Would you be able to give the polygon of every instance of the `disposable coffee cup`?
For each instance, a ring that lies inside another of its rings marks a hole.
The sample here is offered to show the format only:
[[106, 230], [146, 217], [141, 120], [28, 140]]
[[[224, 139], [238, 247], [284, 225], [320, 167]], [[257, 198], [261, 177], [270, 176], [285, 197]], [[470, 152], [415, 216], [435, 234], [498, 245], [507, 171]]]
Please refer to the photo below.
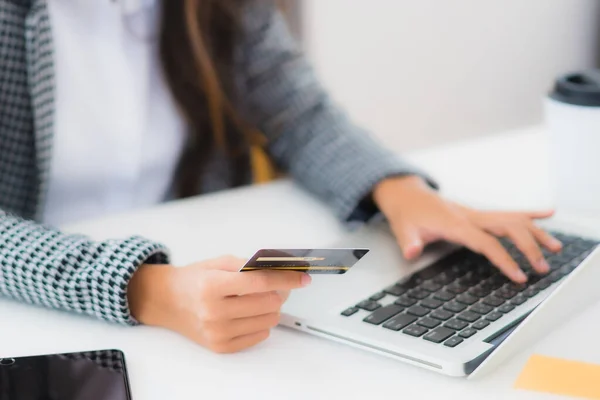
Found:
[[550, 161], [551, 180], [554, 194], [554, 201], [557, 211], [574, 214], [600, 216], [600, 70], [589, 70], [569, 74], [559, 77], [556, 81], [553, 89], [545, 101], [545, 119], [549, 135]]

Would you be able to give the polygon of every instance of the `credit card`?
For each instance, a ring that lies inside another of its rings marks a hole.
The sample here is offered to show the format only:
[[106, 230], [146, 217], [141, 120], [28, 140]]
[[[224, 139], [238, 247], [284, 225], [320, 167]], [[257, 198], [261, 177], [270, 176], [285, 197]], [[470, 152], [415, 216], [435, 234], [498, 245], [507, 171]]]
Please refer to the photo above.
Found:
[[241, 272], [263, 270], [296, 271], [312, 274], [344, 274], [369, 252], [369, 249], [261, 249], [242, 267]]

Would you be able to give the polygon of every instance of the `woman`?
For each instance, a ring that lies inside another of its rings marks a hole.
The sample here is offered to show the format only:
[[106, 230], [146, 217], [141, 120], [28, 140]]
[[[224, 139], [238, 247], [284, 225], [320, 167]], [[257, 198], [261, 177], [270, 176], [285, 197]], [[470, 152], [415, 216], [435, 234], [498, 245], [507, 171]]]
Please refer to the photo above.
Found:
[[520, 283], [527, 279], [494, 236], [512, 238], [538, 272], [548, 271], [540, 246], [557, 252], [562, 244], [535, 226], [533, 219], [549, 217], [552, 213], [498, 213], [478, 211], [446, 201], [436, 193], [433, 181], [380, 145], [358, 128], [331, 103], [291, 38], [276, 6], [265, 0], [187, 0], [162, 2], [89, 0], [0, 0], [0, 210], [0, 289], [3, 295], [22, 301], [72, 311], [123, 324], [149, 324], [176, 331], [216, 352], [235, 352], [264, 341], [277, 322], [286, 291], [306, 286], [311, 278], [299, 273], [236, 273], [243, 261], [228, 256], [176, 269], [168, 264], [168, 250], [146, 238], [134, 237], [98, 243], [51, 228], [62, 223], [251, 183], [255, 179], [263, 148], [277, 166], [327, 203], [345, 223], [365, 222], [380, 211], [387, 217], [407, 259], [416, 258], [427, 243], [442, 239], [461, 244], [483, 254], [512, 279]]

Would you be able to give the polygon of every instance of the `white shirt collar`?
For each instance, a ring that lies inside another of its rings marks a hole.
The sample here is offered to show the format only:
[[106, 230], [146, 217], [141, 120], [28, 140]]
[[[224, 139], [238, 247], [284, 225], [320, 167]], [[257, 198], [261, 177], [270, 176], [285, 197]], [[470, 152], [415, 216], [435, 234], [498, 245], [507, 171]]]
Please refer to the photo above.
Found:
[[[156, 6], [157, 6], [158, 0], [120, 0], [123, 12], [126, 15], [133, 15], [145, 10], [151, 9]], [[174, 0], [179, 1], [181, 0]]]

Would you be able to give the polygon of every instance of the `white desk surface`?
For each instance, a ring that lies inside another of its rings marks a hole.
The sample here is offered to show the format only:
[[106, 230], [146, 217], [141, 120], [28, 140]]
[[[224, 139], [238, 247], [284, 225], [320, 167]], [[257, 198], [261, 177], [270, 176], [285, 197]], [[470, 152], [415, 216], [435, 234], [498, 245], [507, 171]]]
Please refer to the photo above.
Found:
[[[233, 355], [215, 355], [172, 333], [147, 327], [130, 328], [115, 326], [88, 318], [1, 300], [0, 355], [13, 356], [111, 348], [122, 349], [126, 354], [134, 399], [321, 399], [387, 398], [486, 399], [552, 399], [557, 397], [511, 389], [529, 354], [534, 352], [600, 364], [600, 305], [592, 306], [566, 326], [559, 326], [529, 351], [512, 359], [495, 373], [480, 381], [470, 381], [446, 377], [339, 344], [283, 328], [277, 328], [267, 342], [251, 350]], [[247, 257], [258, 247], [285, 247], [322, 246], [338, 239], [344, 231], [325, 207], [289, 182], [275, 184], [167, 204], [156, 208], [67, 227], [67, 231], [84, 233], [98, 239], [138, 234], [162, 241], [171, 247], [175, 263], [182, 264], [230, 252]], [[425, 168], [440, 181], [446, 194], [472, 204], [486, 204], [511, 208], [537, 208], [550, 206], [546, 150], [543, 130], [533, 128], [475, 140], [409, 155], [412, 160]]]

